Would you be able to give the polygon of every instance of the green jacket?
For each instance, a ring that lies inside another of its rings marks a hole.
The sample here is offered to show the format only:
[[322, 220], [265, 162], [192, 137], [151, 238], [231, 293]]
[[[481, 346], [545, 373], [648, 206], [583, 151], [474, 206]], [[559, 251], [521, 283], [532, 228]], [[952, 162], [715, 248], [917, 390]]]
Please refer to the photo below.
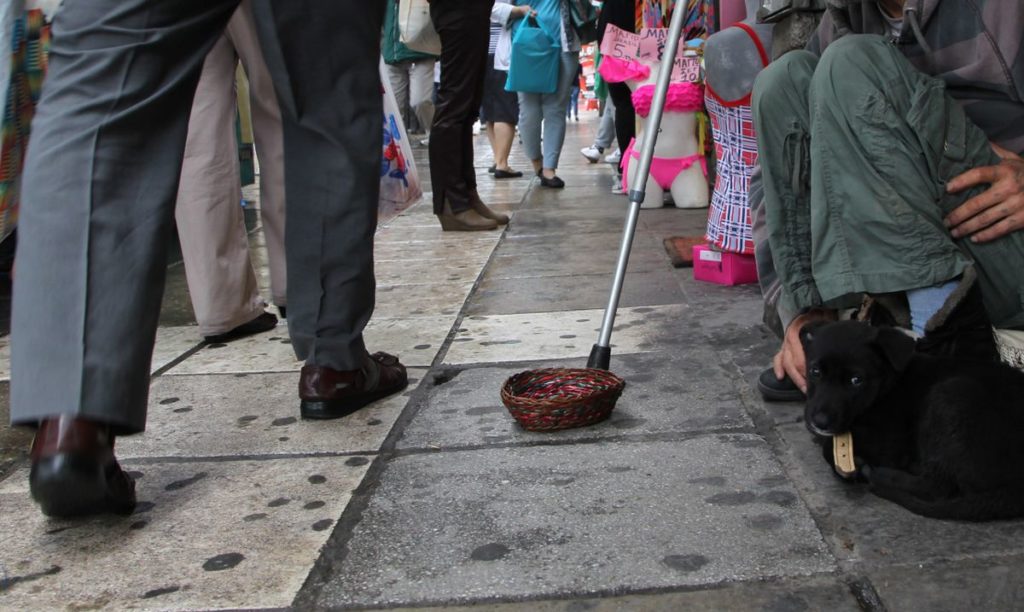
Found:
[[395, 64], [407, 61], [414, 61], [428, 59], [436, 59], [436, 56], [411, 50], [407, 46], [400, 42], [398, 19], [398, 0], [387, 0], [383, 30], [382, 53], [385, 63], [390, 64]]

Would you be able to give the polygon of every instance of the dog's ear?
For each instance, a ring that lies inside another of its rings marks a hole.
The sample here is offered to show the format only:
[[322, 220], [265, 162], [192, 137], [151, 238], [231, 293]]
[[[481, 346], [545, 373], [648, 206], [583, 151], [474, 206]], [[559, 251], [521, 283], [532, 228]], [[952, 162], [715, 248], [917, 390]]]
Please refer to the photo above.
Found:
[[799, 337], [805, 353], [808, 351], [810, 343], [813, 342], [815, 334], [820, 328], [829, 323], [828, 321], [823, 321], [819, 320], [810, 322], [802, 326], [799, 333]]
[[899, 330], [889, 327], [876, 328], [874, 344], [885, 358], [897, 372], [902, 372], [907, 368], [915, 351], [915, 343], [913, 339]]

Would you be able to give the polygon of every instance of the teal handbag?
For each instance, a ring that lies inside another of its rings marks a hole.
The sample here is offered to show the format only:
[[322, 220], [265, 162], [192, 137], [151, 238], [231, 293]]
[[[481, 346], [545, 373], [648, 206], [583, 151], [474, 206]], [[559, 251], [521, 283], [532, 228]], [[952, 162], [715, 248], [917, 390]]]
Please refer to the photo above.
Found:
[[559, 44], [547, 34], [534, 17], [529, 17], [522, 21], [514, 35], [511, 47], [511, 60], [505, 87], [507, 91], [530, 93], [553, 93], [557, 90], [559, 76], [561, 48]]

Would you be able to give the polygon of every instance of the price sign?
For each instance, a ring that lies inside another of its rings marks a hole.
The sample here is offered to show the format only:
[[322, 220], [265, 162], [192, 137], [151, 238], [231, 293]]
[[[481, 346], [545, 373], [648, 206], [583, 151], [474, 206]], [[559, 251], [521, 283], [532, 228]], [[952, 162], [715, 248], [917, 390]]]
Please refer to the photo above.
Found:
[[[637, 33], [628, 32], [608, 23], [600, 49], [602, 55], [622, 60], [638, 62], [651, 66], [655, 74], [660, 66], [668, 36], [668, 28], [646, 28]], [[680, 41], [673, 67], [672, 82], [696, 82], [701, 80], [700, 57], [695, 55], [684, 55], [685, 43]]]

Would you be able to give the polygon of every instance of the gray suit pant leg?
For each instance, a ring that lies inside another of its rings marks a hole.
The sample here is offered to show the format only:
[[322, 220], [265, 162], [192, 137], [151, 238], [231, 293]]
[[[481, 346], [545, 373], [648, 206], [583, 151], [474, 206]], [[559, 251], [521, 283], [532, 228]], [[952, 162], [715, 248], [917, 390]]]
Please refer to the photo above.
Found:
[[190, 106], [203, 59], [223, 30], [239, 0], [90, 0], [66, 3], [55, 19], [48, 75], [37, 111], [24, 175], [12, 325], [12, 423], [29, 423], [61, 414], [73, 414], [110, 424], [123, 434], [144, 428], [150, 364], [164, 283], [167, 253]]
[[297, 357], [307, 363], [342, 370], [359, 369], [366, 361], [362, 332], [374, 308], [373, 237], [377, 222], [383, 113], [379, 68], [379, 45], [384, 3], [359, 0], [333, 0], [329, 2], [298, 2], [294, 0], [254, 0], [253, 10], [260, 28], [264, 57], [276, 84], [283, 125], [285, 160], [287, 291], [289, 333]]

